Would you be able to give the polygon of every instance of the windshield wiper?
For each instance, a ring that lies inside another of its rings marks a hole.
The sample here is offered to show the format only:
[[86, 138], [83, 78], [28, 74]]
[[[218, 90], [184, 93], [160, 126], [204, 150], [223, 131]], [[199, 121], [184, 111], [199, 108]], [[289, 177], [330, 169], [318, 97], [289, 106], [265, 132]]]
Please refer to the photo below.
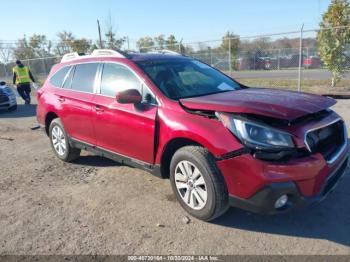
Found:
[[234, 89], [232, 90], [224, 90], [216, 92], [208, 93], [201, 94], [190, 96], [181, 97], [177, 97], [175, 98], [176, 100], [181, 99], [193, 98], [198, 97], [211, 95], [227, 92], [235, 91], [238, 89]]

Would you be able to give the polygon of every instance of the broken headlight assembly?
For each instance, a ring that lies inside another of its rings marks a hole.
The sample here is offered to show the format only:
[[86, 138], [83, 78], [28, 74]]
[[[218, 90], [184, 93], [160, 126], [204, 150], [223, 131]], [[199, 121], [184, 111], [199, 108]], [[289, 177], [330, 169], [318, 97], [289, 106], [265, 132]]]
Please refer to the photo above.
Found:
[[250, 147], [257, 149], [272, 149], [295, 148], [291, 134], [263, 125], [259, 123], [255, 123], [248, 120], [244, 120], [236, 118], [229, 114], [225, 113], [216, 113], [216, 115], [223, 124], [227, 128], [244, 144]]

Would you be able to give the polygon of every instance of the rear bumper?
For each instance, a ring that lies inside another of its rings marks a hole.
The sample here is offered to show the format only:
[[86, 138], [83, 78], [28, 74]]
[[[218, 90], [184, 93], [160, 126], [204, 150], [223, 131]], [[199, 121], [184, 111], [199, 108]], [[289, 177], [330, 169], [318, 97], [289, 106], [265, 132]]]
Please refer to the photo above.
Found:
[[[274, 214], [286, 212], [291, 210], [300, 209], [319, 203], [327, 197], [335, 188], [339, 181], [341, 181], [348, 165], [348, 160], [346, 157], [335, 170], [329, 175], [318, 194], [314, 196], [308, 197], [302, 195], [295, 182], [290, 182], [272, 183], [264, 187], [251, 197], [247, 199], [240, 198], [236, 196], [230, 195], [229, 200], [231, 206], [243, 209], [251, 212], [265, 214]], [[286, 205], [279, 209], [276, 209], [274, 205], [277, 199], [283, 195], [288, 195], [288, 201]]]

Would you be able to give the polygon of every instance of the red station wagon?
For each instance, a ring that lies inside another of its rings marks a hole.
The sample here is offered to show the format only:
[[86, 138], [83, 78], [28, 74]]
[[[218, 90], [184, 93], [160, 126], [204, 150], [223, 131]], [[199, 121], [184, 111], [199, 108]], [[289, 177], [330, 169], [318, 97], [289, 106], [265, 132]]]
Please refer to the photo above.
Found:
[[64, 161], [72, 161], [79, 157], [81, 150], [87, 150], [127, 165], [144, 169], [161, 178], [170, 178], [173, 191], [182, 207], [192, 216], [208, 221], [220, 216], [231, 206], [258, 213], [275, 214], [306, 206], [324, 199], [335, 187], [344, 174], [347, 167], [348, 149], [347, 131], [343, 119], [329, 108], [337, 102], [332, 99], [315, 95], [271, 89], [249, 88], [239, 83], [217, 70], [197, 60], [166, 51], [145, 54], [120, 52], [109, 50], [97, 50], [87, 56], [80, 56], [76, 53], [65, 55], [60, 64], [54, 66], [45, 84], [38, 92], [37, 120], [44, 126], [56, 156]]

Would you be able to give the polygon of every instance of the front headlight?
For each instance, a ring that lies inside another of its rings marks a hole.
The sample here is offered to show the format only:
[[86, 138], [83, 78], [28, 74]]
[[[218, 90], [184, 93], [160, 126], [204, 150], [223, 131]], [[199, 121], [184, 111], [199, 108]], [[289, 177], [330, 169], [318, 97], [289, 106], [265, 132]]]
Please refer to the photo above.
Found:
[[290, 148], [294, 148], [294, 144], [291, 135], [273, 128], [256, 123], [245, 120], [235, 118], [231, 115], [226, 113], [221, 113], [217, 112], [216, 115], [219, 119], [241, 142], [250, 147], [253, 147], [257, 149], [273, 149]]

